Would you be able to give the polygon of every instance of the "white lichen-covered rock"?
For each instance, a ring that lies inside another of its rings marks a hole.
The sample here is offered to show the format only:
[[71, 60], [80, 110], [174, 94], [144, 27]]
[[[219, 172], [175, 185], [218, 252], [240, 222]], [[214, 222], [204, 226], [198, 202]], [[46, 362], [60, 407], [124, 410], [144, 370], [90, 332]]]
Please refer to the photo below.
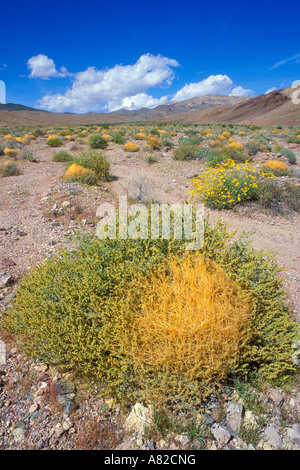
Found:
[[127, 431], [136, 433], [137, 434], [144, 434], [146, 428], [151, 426], [153, 422], [153, 413], [152, 408], [145, 407], [139, 403], [136, 403], [127, 418], [125, 422], [125, 426]]

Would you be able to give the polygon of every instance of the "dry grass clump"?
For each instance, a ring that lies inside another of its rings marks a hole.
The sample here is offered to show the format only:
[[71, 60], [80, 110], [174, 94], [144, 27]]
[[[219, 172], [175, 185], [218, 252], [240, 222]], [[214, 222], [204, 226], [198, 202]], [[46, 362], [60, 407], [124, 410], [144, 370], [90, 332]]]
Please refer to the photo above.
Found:
[[173, 260], [170, 264], [169, 272], [158, 275], [152, 275], [147, 283], [144, 297], [141, 301], [141, 305], [137, 310], [132, 328], [133, 334], [125, 348], [131, 354], [134, 367], [140, 371], [141, 377], [145, 372], [151, 378], [150, 370], [156, 379], [151, 393], [165, 394], [171, 391], [177, 395], [180, 391], [183, 382], [190, 383], [196, 387], [196, 383], [200, 384], [201, 388], [209, 390], [209, 384], [215, 381], [220, 381], [235, 369], [241, 349], [251, 335], [249, 328], [249, 320], [252, 303], [250, 299], [229, 277], [222, 268], [213, 262], [205, 261], [201, 255], [187, 256], [183, 261]]

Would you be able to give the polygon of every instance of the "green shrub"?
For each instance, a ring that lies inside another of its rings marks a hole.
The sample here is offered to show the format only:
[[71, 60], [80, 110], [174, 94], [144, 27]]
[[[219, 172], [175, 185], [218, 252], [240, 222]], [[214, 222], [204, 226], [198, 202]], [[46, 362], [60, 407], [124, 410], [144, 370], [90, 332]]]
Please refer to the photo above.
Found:
[[157, 162], [157, 160], [154, 156], [150, 155], [146, 158], [147, 163], [151, 164]]
[[170, 138], [168, 136], [164, 135], [161, 138], [161, 145], [164, 147], [173, 147], [174, 145], [174, 144]]
[[259, 152], [266, 152], [271, 150], [271, 148], [261, 141], [257, 139], [250, 141], [246, 144], [246, 148], [249, 154], [250, 155], [254, 155]]
[[228, 157], [223, 152], [217, 151], [213, 151], [207, 155], [206, 160], [208, 166], [211, 167], [215, 167], [227, 161], [228, 159]]
[[20, 170], [19, 169], [14, 163], [14, 162], [10, 160], [8, 160], [0, 162], [0, 178], [12, 176], [16, 176], [20, 174]]
[[175, 160], [179, 160], [183, 161], [184, 160], [188, 160], [197, 159], [197, 152], [199, 149], [199, 145], [180, 145], [178, 148], [173, 151], [173, 157]]
[[113, 135], [111, 140], [113, 140], [111, 141], [120, 145], [124, 144], [126, 142], [126, 138], [121, 135], [123, 134], [119, 133], [117, 133]]
[[207, 159], [215, 152], [209, 147], [200, 147], [195, 153], [196, 158], [201, 160], [202, 159], [208, 160]]
[[108, 143], [106, 139], [100, 135], [94, 135], [89, 137], [89, 145], [91, 149], [105, 149], [108, 145]]
[[61, 152], [56, 152], [52, 157], [52, 161], [57, 162], [68, 162], [73, 160], [73, 157], [68, 152], [64, 151], [59, 151]]
[[291, 165], [295, 165], [297, 162], [296, 154], [292, 151], [290, 149], [284, 148], [280, 150], [280, 153], [288, 158], [288, 160]]
[[58, 147], [62, 145], [62, 140], [57, 137], [55, 138], [53, 138], [47, 139], [47, 145], [51, 147]]
[[85, 153], [83, 152], [78, 155], [73, 157], [72, 162], [75, 162], [76, 164], [88, 169], [93, 170], [96, 175], [98, 181], [110, 181], [110, 163], [105, 154], [96, 152], [91, 152]]
[[198, 137], [183, 137], [179, 139], [179, 144], [180, 146], [193, 145], [200, 145], [202, 138]]
[[287, 143], [293, 143], [300, 144], [300, 136], [294, 135], [296, 136], [291, 136], [287, 138]]
[[[127, 349], [132, 340], [138, 339], [139, 332], [133, 327], [136, 313], [140, 306], [152, 277], [168, 272], [171, 260], [180, 261], [186, 252], [184, 240], [100, 240], [95, 237], [84, 237], [79, 242], [78, 249], [71, 251], [64, 250], [56, 257], [46, 260], [35, 267], [20, 286], [12, 305], [3, 315], [3, 327], [19, 337], [27, 353], [48, 363], [75, 369], [81, 374], [91, 376], [101, 382], [104, 394], [110, 393], [125, 401], [133, 401], [156, 397], [179, 403], [180, 397], [198, 405], [201, 398], [214, 390], [218, 385], [214, 377], [207, 376], [202, 382], [193, 378], [192, 370], [188, 371], [190, 376], [170, 372], [166, 375], [163, 370], [146, 360], [141, 372], [132, 361], [132, 351]], [[253, 380], [257, 377], [278, 384], [287, 379], [296, 369], [291, 360], [292, 351], [291, 344], [297, 337], [298, 326], [290, 315], [278, 266], [272, 253], [256, 252], [245, 237], [233, 242], [233, 234], [229, 234], [225, 225], [220, 222], [213, 228], [206, 220], [203, 246], [199, 252], [191, 253], [191, 257], [200, 253], [206, 261], [215, 261], [245, 293], [251, 295], [254, 305], [250, 319], [252, 335], [240, 348], [240, 352], [229, 373]]]

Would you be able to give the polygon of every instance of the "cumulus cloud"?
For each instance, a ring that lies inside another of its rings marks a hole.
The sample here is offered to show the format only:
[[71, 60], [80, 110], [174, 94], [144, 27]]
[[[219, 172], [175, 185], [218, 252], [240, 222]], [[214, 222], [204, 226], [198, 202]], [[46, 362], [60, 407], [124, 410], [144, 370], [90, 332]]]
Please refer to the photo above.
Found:
[[220, 75], [212, 75], [206, 78], [199, 82], [187, 84], [176, 93], [173, 98], [174, 101], [181, 101], [196, 97], [207, 95], [214, 95], [245, 96], [249, 96], [254, 92], [251, 90], [246, 90], [240, 86], [234, 87], [234, 82], [226, 75]]
[[229, 96], [249, 96], [253, 95], [254, 91], [250, 89], [245, 89], [240, 86], [236, 86], [238, 87], [233, 88]]
[[176, 93], [173, 98], [174, 101], [181, 101], [196, 97], [210, 94], [213, 95], [213, 94], [228, 95], [231, 90], [233, 85], [233, 81], [229, 77], [225, 75], [212, 75], [207, 78], [199, 82], [195, 83], [191, 83], [187, 84]]
[[153, 55], [148, 53], [143, 55], [132, 65], [116, 65], [110, 68], [99, 70], [92, 66], [83, 71], [73, 74], [69, 73], [65, 67], [61, 67], [58, 71], [53, 60], [42, 54], [32, 57], [27, 63], [31, 71], [30, 78], [47, 78], [69, 76], [73, 79], [71, 85], [64, 93], [48, 94], [38, 101], [39, 108], [57, 112], [69, 112], [80, 113], [105, 111], [112, 112], [120, 109], [135, 110], [143, 108], [152, 108], [166, 103], [171, 100], [180, 101], [204, 95], [251, 96], [254, 92], [235, 85], [231, 78], [226, 75], [212, 75], [198, 82], [186, 84], [174, 95], [166, 95], [156, 99], [148, 91], [156, 87], [164, 88], [170, 86], [174, 79], [174, 68], [180, 66], [176, 60], [160, 55]]
[[174, 78], [174, 73], [172, 68], [179, 65], [177, 61], [160, 55], [155, 56], [150, 54], [145, 54], [140, 57], [134, 65], [117, 65], [109, 69], [103, 70], [98, 70], [94, 67], [90, 67], [86, 70], [75, 74], [72, 85], [64, 94], [45, 95], [39, 102], [39, 107], [50, 111], [83, 113], [91, 111], [99, 111], [103, 110], [112, 111], [123, 108], [130, 109], [138, 109], [142, 107], [153, 107], [164, 103], [168, 100], [167, 96], [157, 99], [146, 93], [149, 88], [160, 86], [169, 86], [172, 82]]
[[27, 65], [31, 72], [29, 76], [31, 78], [35, 78], [48, 79], [54, 77], [65, 77], [70, 75], [66, 67], [62, 66], [58, 71], [55, 64], [53, 60], [47, 56], [43, 54], [39, 54], [32, 57], [28, 60]]

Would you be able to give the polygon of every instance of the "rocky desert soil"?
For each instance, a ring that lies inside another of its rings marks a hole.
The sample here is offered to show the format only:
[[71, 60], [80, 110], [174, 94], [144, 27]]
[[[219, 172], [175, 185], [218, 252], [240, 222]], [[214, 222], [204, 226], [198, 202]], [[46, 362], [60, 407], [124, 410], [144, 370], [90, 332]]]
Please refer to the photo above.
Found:
[[[75, 378], [38, 361], [26, 358], [15, 339], [8, 336], [2, 338], [6, 353], [4, 362], [0, 349], [0, 418], [0, 449], [124, 449], [243, 448], [300, 449], [300, 390], [294, 387], [289, 395], [280, 389], [269, 389], [260, 394], [255, 391], [249, 392], [262, 413], [259, 419], [237, 390], [224, 390], [222, 402], [216, 399], [205, 412], [204, 426], [208, 433], [193, 440], [185, 432], [174, 434], [169, 440], [148, 438], [136, 426], [134, 434], [126, 432], [133, 418], [110, 401], [97, 398], [96, 390], [85, 388], [85, 384], [75, 385]], [[22, 277], [45, 256], [52, 256], [61, 247], [73, 247], [73, 235], [77, 232], [94, 231], [97, 222], [96, 211], [98, 206], [105, 202], [117, 204], [119, 195], [126, 195], [133, 199], [139, 196], [144, 200], [166, 203], [180, 202], [186, 199], [190, 178], [200, 172], [200, 163], [193, 161], [183, 162], [175, 161], [166, 149], [156, 152], [156, 162], [149, 164], [144, 152], [126, 154], [119, 145], [111, 143], [106, 152], [112, 164], [113, 181], [98, 187], [88, 187], [62, 181], [66, 164], [51, 161], [56, 149], [48, 148], [44, 142], [37, 140], [30, 149], [37, 162], [19, 161], [21, 175], [0, 179], [0, 276], [0, 312], [8, 308]], [[257, 210], [253, 204], [235, 211], [205, 211], [213, 223], [220, 217], [240, 234], [244, 231], [250, 232], [254, 249], [274, 250], [281, 265], [293, 316], [300, 322], [300, 215], [295, 213], [283, 216], [276, 216]], [[256, 440], [239, 433], [240, 422], [247, 417], [250, 428], [257, 431]], [[72, 143], [66, 143], [62, 149], [75, 153]], [[141, 419], [138, 410], [132, 410], [136, 420]], [[257, 158], [272, 158], [272, 155], [258, 155]], [[299, 166], [300, 150], [296, 149]], [[258, 421], [264, 416], [264, 423]]]

